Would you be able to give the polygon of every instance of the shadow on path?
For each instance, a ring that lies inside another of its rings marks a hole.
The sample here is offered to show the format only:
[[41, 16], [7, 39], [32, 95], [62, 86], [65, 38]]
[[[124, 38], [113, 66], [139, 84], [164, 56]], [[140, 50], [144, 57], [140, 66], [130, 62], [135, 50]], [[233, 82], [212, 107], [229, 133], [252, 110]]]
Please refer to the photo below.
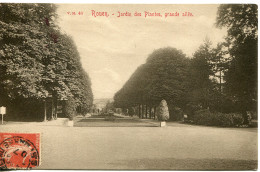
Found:
[[184, 159], [168, 158], [164, 158], [152, 159], [147, 158], [147, 159], [124, 160], [123, 160], [116, 163], [111, 163], [111, 165], [116, 167], [121, 166], [125, 167], [125, 170], [141, 169], [144, 170], [255, 170], [257, 169], [258, 161], [256, 160], [243, 160], [221, 159], [194, 159], [190, 158]]

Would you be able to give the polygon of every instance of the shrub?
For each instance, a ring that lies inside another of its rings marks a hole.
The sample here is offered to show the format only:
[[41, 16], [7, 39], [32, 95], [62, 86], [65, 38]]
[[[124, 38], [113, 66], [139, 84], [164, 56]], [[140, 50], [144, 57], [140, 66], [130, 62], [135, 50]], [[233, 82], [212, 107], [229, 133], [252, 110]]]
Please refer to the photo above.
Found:
[[196, 111], [193, 119], [195, 124], [202, 125], [213, 126], [232, 127], [238, 127], [242, 125], [243, 123], [243, 118], [241, 114], [229, 113], [231, 114], [226, 114], [218, 112], [210, 112], [208, 109], [204, 110], [206, 109], [202, 110]]
[[135, 113], [135, 109], [132, 107], [130, 107], [128, 112], [130, 116], [133, 116]]
[[127, 108], [123, 108], [122, 111], [123, 115], [127, 116], [128, 114], [128, 109]]
[[210, 118], [211, 114], [210, 111], [207, 109], [203, 109], [205, 110], [199, 110], [194, 112], [193, 118], [193, 122], [196, 124], [203, 125], [210, 125], [212, 123], [211, 120], [211, 116]]
[[229, 115], [232, 115], [232, 121], [233, 119], [232, 123], [233, 121], [233, 126], [237, 126], [238, 127], [242, 125], [244, 121], [243, 116], [240, 114], [232, 113]]
[[71, 97], [69, 97], [68, 100], [65, 101], [64, 112], [65, 116], [69, 118], [69, 120], [73, 120], [74, 117], [76, 113], [76, 107], [75, 100]]
[[170, 119], [175, 121], [179, 121], [183, 120], [184, 113], [183, 112], [181, 108], [177, 107], [174, 107], [170, 108], [169, 106], [170, 118]]
[[109, 116], [113, 116], [114, 114], [115, 113], [111, 110], [109, 110], [108, 113]]
[[184, 110], [184, 111], [187, 115], [189, 122], [191, 119], [192, 121], [195, 114], [196, 111], [201, 110], [201, 107], [200, 106], [189, 103], [190, 104], [187, 104]]
[[116, 119], [116, 117], [112, 115], [113, 116], [106, 116], [104, 120], [107, 121], [115, 121]]
[[164, 100], [163, 99], [160, 103], [158, 110], [157, 116], [159, 121], [167, 121], [169, 118], [169, 112], [167, 104], [168, 103]]
[[250, 117], [254, 120], [257, 120], [258, 118], [258, 116], [256, 112], [254, 111], [248, 111], [248, 113], [252, 116]]

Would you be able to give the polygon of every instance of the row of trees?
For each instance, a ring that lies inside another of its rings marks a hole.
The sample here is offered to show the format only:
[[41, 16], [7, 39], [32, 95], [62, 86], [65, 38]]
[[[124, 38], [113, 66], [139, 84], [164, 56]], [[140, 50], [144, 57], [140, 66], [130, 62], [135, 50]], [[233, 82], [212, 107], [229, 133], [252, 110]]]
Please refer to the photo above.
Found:
[[42, 118], [45, 113], [44, 119], [49, 115], [50, 118], [56, 118], [58, 103], [62, 105], [70, 104], [71, 108], [69, 114], [73, 114], [76, 110], [81, 113], [86, 113], [90, 108], [92, 104], [93, 98], [90, 79], [88, 75], [83, 69], [80, 60], [80, 56], [77, 50], [76, 46], [71, 37], [61, 32], [56, 23], [56, 6], [52, 4], [0, 4], [0, 9], [1, 13], [0, 18], [0, 104], [8, 107], [9, 115], [25, 118], [27, 114], [28, 118]]
[[114, 103], [116, 107], [128, 108], [138, 106], [139, 115], [141, 113], [147, 115], [147, 111], [151, 111], [151, 107], [156, 107], [162, 99], [165, 99], [169, 105], [174, 104], [181, 107], [185, 105], [185, 100], [183, 99], [186, 94], [185, 90], [187, 86], [187, 82], [189, 61], [182, 52], [176, 49], [172, 48], [166, 48], [154, 51], [148, 58], [146, 63], [138, 68], [126, 83], [120, 91], [115, 94], [114, 99]]
[[146, 63], [139, 67], [125, 84], [122, 89], [117, 92], [114, 97], [116, 107], [131, 109], [131, 107], [139, 107], [139, 115], [143, 116], [142, 109], [156, 107], [162, 99], [166, 100], [169, 106], [170, 113], [175, 111], [180, 108], [187, 112], [202, 109], [227, 113], [234, 112], [238, 112], [242, 113], [246, 123], [246, 111], [256, 111], [257, 103], [257, 43], [258, 39], [257, 30], [257, 5], [252, 5], [244, 4], [242, 5], [220, 5], [216, 22], [218, 27], [226, 27], [228, 31], [226, 41], [217, 45], [216, 47], [212, 47], [211, 43], [207, 38], [205, 41], [193, 55], [191, 59], [186, 57], [181, 51], [171, 47], [156, 50], [148, 57]]

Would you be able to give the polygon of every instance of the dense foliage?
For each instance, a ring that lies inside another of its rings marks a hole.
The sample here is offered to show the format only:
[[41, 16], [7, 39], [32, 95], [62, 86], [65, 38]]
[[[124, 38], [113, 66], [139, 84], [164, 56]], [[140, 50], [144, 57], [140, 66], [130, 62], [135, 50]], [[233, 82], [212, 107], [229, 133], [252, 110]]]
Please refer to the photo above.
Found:
[[64, 111], [64, 115], [70, 119], [68, 120], [73, 120], [73, 119], [75, 115], [76, 109], [75, 100], [71, 97], [70, 96], [66, 102], [65, 100]]
[[[23, 117], [27, 115], [30, 118], [43, 119], [39, 114], [45, 113], [50, 114], [50, 118], [53, 118], [57, 110], [57, 104], [61, 101], [65, 101], [69, 99], [73, 99], [78, 112], [82, 113], [86, 113], [92, 104], [93, 98], [91, 87], [90, 79], [81, 66], [80, 57], [75, 44], [71, 38], [67, 35], [62, 33], [59, 28], [55, 23], [56, 17], [56, 6], [52, 4], [0, 4], [0, 9], [1, 13], [0, 18], [0, 104], [8, 107], [9, 114], [16, 117]], [[33, 112], [29, 112], [33, 105], [39, 108]], [[21, 107], [26, 110], [21, 113]], [[31, 102], [26, 104], [23, 102]], [[49, 105], [52, 108], [48, 109]], [[46, 105], [44, 110], [44, 104]]]
[[246, 111], [256, 111], [257, 107], [257, 69], [258, 65], [257, 61], [258, 57], [258, 9], [257, 5], [253, 4], [240, 4], [238, 5], [222, 5], [219, 7], [217, 21], [217, 26], [222, 27], [226, 27], [228, 30], [228, 34], [226, 38], [226, 47], [228, 48], [228, 52], [230, 56], [230, 63], [228, 63], [227, 69], [225, 73], [226, 87], [226, 93], [229, 97], [235, 104], [236, 110], [242, 113], [246, 120]]
[[142, 113], [145, 108], [147, 113], [149, 106], [151, 112], [151, 107], [157, 106], [164, 98], [169, 104], [173, 104], [177, 106], [183, 107], [187, 99], [187, 91], [187, 83], [189, 59], [180, 51], [174, 48], [170, 48], [159, 49], [154, 51], [148, 58], [146, 64], [141, 65], [134, 73], [119, 92], [116, 93], [114, 97], [115, 105], [117, 107], [121, 107], [125, 108], [138, 106], [142, 105]]
[[193, 116], [193, 121], [195, 124], [213, 126], [232, 127], [238, 127], [242, 125], [244, 120], [241, 114], [232, 113], [228, 114], [226, 114], [218, 112], [211, 112], [208, 110], [198, 110], [200, 111], [196, 111], [194, 117]]
[[200, 117], [210, 116], [211, 113], [216, 119], [221, 118], [230, 120], [227, 125], [225, 122], [214, 122], [214, 126], [217, 123], [222, 126], [233, 126], [239, 124], [230, 123], [236, 115], [228, 115], [231, 113], [237, 113], [242, 114], [244, 124], [248, 124], [247, 117], [248, 111], [257, 112], [257, 52], [258, 30], [257, 5], [250, 4], [228, 5], [219, 5], [216, 23], [218, 27], [226, 27], [228, 32], [225, 42], [219, 43], [214, 48], [210, 41], [206, 38], [204, 42], [193, 55], [192, 58], [187, 58], [181, 51], [174, 48], [163, 48], [156, 50], [148, 56], [146, 63], [137, 68], [137, 69], [121, 89], [114, 95], [115, 106], [125, 109], [129, 109], [134, 107], [136, 115], [142, 118], [153, 115], [160, 101], [165, 99], [169, 105], [170, 117], [173, 120], [181, 120], [180, 114], [186, 113], [189, 119], [195, 117], [195, 111], [208, 109], [210, 111], [209, 115], [203, 115]]

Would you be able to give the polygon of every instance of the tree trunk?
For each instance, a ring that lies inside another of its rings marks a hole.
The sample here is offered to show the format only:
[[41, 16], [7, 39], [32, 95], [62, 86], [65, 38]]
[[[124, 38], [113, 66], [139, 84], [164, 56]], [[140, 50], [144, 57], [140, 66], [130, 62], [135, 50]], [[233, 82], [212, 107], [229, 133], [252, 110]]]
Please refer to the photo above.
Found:
[[248, 111], [244, 110], [240, 113], [242, 113], [242, 116], [244, 120], [243, 124], [248, 125], [249, 123], [248, 119], [247, 112]]
[[145, 104], [146, 110], [145, 109], [146, 113], [145, 111], [146, 119], [149, 117], [147, 116], [148, 114], [147, 104], [146, 106]]
[[144, 116], [144, 105], [142, 103], [142, 120]]
[[154, 108], [154, 121], [156, 117], [156, 105]]
[[153, 108], [149, 107], [149, 117], [151, 120], [152, 116], [152, 109]]
[[238, 104], [240, 109], [239, 110], [242, 115], [244, 121], [243, 122], [244, 125], [248, 125], [249, 124], [247, 112], [249, 109], [247, 108], [251, 105], [245, 101], [247, 98], [248, 97], [241, 97], [241, 99], [244, 99], [238, 103], [240, 104]]
[[222, 93], [222, 74], [221, 76], [222, 72], [220, 69], [220, 79], [219, 77], [220, 81], [220, 93]]
[[52, 97], [51, 104], [51, 119], [54, 120], [54, 108], [53, 99]]
[[57, 111], [58, 101], [59, 100], [55, 99], [55, 104], [54, 109], [55, 115], [55, 119], [57, 119]]
[[139, 110], [138, 114], [139, 112], [139, 118], [141, 118], [141, 105], [139, 104], [138, 106]]
[[46, 100], [44, 100], [44, 122], [48, 121], [47, 120], [47, 116], [46, 105]]
[[222, 108], [223, 104], [222, 95], [222, 72], [220, 69], [220, 79], [219, 77], [220, 81], [220, 103], [219, 101], [220, 105], [220, 111], [223, 112]]

